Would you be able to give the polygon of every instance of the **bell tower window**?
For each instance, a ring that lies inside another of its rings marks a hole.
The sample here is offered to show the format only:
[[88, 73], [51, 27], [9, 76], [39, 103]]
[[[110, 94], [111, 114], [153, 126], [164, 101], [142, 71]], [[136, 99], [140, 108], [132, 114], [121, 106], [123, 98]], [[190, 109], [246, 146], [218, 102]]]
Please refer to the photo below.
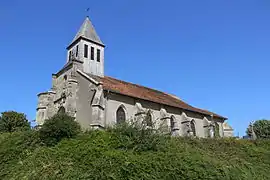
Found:
[[100, 62], [100, 49], [97, 49], [97, 62]]
[[69, 51], [69, 62], [71, 59], [71, 53], [73, 52]]
[[91, 60], [94, 60], [94, 47], [91, 47]]
[[78, 57], [78, 53], [79, 47], [77, 44], [76, 49], [76, 57]]
[[84, 57], [87, 58], [88, 58], [88, 45], [85, 44], [84, 47]]

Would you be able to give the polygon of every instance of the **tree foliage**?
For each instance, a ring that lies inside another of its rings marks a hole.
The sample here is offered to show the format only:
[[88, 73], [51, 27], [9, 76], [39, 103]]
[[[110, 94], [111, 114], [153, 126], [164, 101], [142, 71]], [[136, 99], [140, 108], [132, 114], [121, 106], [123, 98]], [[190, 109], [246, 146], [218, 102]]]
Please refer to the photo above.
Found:
[[58, 113], [49, 119], [45, 120], [45, 122], [41, 127], [39, 131], [39, 136], [42, 141], [47, 145], [54, 145], [56, 144], [64, 138], [71, 138], [76, 136], [80, 131], [80, 126], [75, 120], [74, 122], [74, 118], [64, 113]]
[[5, 111], [7, 112], [2, 112], [0, 118], [0, 132], [11, 132], [23, 130], [29, 130], [30, 128], [30, 124], [26, 117], [27, 116], [23, 113], [21, 113], [13, 111]]
[[[266, 139], [264, 138], [270, 139], [270, 120], [261, 119], [263, 120], [258, 120], [254, 122], [253, 127], [253, 129], [257, 137], [257, 138], [264, 139]], [[247, 135], [251, 137], [252, 135], [252, 127], [250, 124], [246, 131]]]

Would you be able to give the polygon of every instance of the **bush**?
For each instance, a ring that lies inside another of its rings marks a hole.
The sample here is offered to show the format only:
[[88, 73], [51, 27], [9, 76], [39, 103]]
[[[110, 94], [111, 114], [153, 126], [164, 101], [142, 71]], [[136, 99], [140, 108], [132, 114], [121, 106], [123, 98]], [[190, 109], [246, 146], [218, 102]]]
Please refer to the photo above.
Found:
[[111, 141], [112, 145], [114, 142], [116, 148], [126, 149], [131, 149], [138, 152], [146, 151], [148, 150], [155, 151], [159, 150], [164, 149], [166, 139], [170, 138], [170, 136], [162, 135], [159, 133], [155, 133], [158, 131], [152, 127], [146, 126], [144, 125], [146, 124], [142, 124], [130, 123], [132, 124], [125, 123], [121, 123], [112, 128], [107, 129], [107, 131], [111, 133], [113, 138]]
[[[11, 179], [9, 178], [3, 178], [3, 176], [5, 176], [11, 173], [21, 161], [21, 160], [26, 158], [30, 155], [32, 151], [38, 147], [39, 147], [40, 143], [37, 132], [33, 130], [30, 130], [26, 131], [21, 131], [10, 133], [6, 133], [0, 134], [0, 179]], [[12, 178], [15, 179], [17, 178]]]
[[[154, 136], [161, 141], [165, 149], [153, 151], [153, 149], [146, 149], [139, 152], [134, 150], [134, 148], [124, 149], [119, 147], [123, 145], [124, 137], [131, 141], [133, 146], [147, 144], [139, 141], [134, 137], [142, 137], [140, 128], [137, 133], [134, 127], [125, 125], [127, 129], [125, 131], [123, 125], [115, 129], [111, 129], [107, 131], [91, 131], [87, 133], [83, 133], [75, 138], [63, 140], [53, 147], [37, 146], [30, 142], [35, 141], [35, 134], [23, 132], [8, 133], [0, 134], [0, 179], [97, 179], [130, 179], [135, 180], [143, 179], [147, 180], [158, 179], [236, 179], [268, 180], [270, 177], [269, 173], [270, 167], [270, 140], [259, 140], [253, 141], [245, 140], [223, 139], [209, 139], [187, 138], [176, 137], [170, 138], [165, 138], [165, 142], [163, 136]], [[122, 141], [116, 141], [115, 136], [121, 135]]]
[[[168, 137], [163, 135], [159, 135], [150, 129], [146, 128], [142, 128], [135, 125], [122, 124], [104, 131], [90, 131], [86, 133], [82, 133], [75, 138], [63, 140], [53, 147], [40, 146], [36, 134], [40, 132], [31, 131], [8, 133], [0, 134], [0, 179], [94, 179], [133, 179], [131, 180], [142, 179], [148, 180], [157, 179], [237, 179], [268, 180], [270, 177], [270, 141], [265, 139], [253, 141], [245, 140], [237, 140], [228, 138], [224, 139], [208, 139], [173, 137]], [[151, 145], [151, 141], [157, 141]]]
[[66, 114], [60, 113], [62, 114], [57, 114], [52, 117], [49, 119], [45, 120], [45, 122], [41, 127], [39, 131], [39, 136], [42, 141], [47, 145], [49, 146], [57, 144], [60, 141], [64, 138], [71, 138], [76, 136], [80, 131], [80, 127], [78, 123], [74, 121], [74, 118]]
[[16, 131], [29, 130], [30, 128], [30, 124], [26, 117], [26, 115], [22, 113], [20, 113], [13, 111], [5, 111], [7, 112], [2, 112], [0, 118], [0, 132], [12, 132]]

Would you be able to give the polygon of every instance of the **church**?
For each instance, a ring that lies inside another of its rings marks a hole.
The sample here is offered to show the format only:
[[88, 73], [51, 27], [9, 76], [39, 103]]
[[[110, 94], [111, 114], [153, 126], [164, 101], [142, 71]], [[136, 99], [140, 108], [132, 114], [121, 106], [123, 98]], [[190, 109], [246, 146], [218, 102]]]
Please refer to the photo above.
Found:
[[210, 137], [226, 137], [233, 136], [233, 128], [226, 123], [227, 118], [212, 112], [192, 106], [173, 95], [146, 87], [117, 79], [104, 75], [104, 55], [105, 47], [88, 16], [86, 18], [72, 41], [67, 48], [67, 56], [66, 63], [59, 71], [52, 75], [52, 86], [50, 90], [38, 94], [38, 103], [36, 115], [36, 121], [38, 125], [42, 125], [44, 121], [59, 112], [64, 112], [74, 117], [76, 121], [80, 124], [83, 130], [92, 129], [102, 129], [123, 122], [140, 122], [144, 124], [171, 134], [174, 136], [193, 136], [205, 138]]

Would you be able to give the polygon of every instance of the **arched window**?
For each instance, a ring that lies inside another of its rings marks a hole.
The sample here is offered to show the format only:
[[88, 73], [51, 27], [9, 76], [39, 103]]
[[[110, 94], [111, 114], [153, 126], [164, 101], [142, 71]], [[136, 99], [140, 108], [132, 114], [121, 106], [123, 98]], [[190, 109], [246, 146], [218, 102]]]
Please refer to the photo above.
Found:
[[193, 133], [193, 136], [196, 136], [196, 134], [195, 121], [193, 119], [190, 123], [190, 126], [192, 127], [190, 127]]
[[150, 127], [152, 127], [153, 126], [152, 117], [151, 111], [149, 110], [146, 115], [145, 120], [146, 125]]
[[175, 116], [172, 115], [170, 118], [170, 122], [171, 134], [173, 136], [177, 136], [178, 134], [179, 127], [178, 126]]
[[176, 120], [174, 116], [172, 115], [170, 119], [170, 126], [172, 133], [174, 131], [176, 124]]
[[58, 111], [59, 114], [64, 114], [66, 111], [64, 107], [62, 106], [61, 106]]
[[123, 107], [120, 106], [117, 111], [116, 114], [116, 120], [117, 124], [122, 123], [126, 121], [126, 117], [125, 110], [124, 111]]

